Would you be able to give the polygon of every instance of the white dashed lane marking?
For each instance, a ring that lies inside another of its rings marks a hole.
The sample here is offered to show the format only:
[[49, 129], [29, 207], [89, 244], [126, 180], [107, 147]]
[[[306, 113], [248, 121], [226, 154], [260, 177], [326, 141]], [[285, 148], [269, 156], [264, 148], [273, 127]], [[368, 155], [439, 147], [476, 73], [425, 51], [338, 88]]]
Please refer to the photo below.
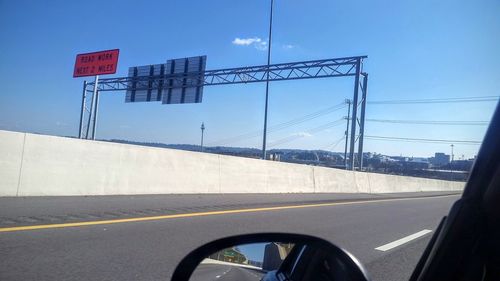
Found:
[[423, 230], [408, 236], [402, 238], [387, 244], [380, 246], [374, 249], [381, 251], [387, 251], [402, 245], [416, 239], [425, 235], [433, 231], [431, 230], [425, 229]]

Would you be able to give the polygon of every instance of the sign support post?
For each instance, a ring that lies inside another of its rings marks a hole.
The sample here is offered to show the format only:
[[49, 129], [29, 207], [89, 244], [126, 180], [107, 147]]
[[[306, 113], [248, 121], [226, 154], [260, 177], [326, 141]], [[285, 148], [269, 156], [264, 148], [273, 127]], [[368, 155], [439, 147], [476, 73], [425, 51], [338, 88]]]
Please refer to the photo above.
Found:
[[83, 121], [85, 112], [86, 100], [86, 90], [87, 84], [86, 79], [83, 84], [82, 102], [81, 107], [81, 111], [79, 127], [78, 138], [81, 139], [82, 137]]
[[356, 64], [355, 80], [354, 87], [353, 105], [352, 116], [351, 128], [350, 151], [350, 156], [349, 163], [350, 161], [350, 166], [349, 168], [354, 171], [355, 169], [355, 147], [356, 129], [358, 101], [359, 80], [360, 76], [361, 68], [361, 61], [358, 57]]
[[98, 87], [99, 75], [116, 73], [119, 53], [119, 49], [112, 50], [108, 50], [90, 53], [77, 54], [73, 74], [74, 79], [75, 77], [95, 76], [95, 80], [93, 84], [86, 81], [84, 81], [82, 97], [82, 105], [80, 119], [78, 138], [83, 138], [83, 130], [86, 106], [87, 90], [87, 85], [93, 85], [93, 93], [88, 118], [88, 122], [86, 130], [85, 139], [89, 139], [89, 132], [91, 124], [92, 128], [91, 132], [93, 141], [95, 139], [95, 135], [98, 109], [98, 99], [99, 94]]
[[97, 75], [96, 74], [95, 79], [92, 99], [93, 107], [93, 114], [91, 114], [91, 117], [93, 117], [92, 128], [92, 140], [95, 140], [96, 123], [97, 119], [98, 107], [98, 101], [99, 95], [98, 86], [98, 82], [99, 76]]
[[89, 133], [92, 122], [92, 113], [94, 109], [94, 95], [92, 95], [92, 97], [90, 105], [89, 114], [87, 122], [87, 126], [86, 130], [85, 139], [89, 139]]
[[361, 107], [360, 126], [359, 130], [360, 128], [358, 147], [358, 155], [359, 171], [362, 171], [363, 167], [363, 149], [364, 135], [365, 119], [366, 97], [367, 99], [368, 74], [366, 73], [362, 73], [363, 77], [362, 96]]

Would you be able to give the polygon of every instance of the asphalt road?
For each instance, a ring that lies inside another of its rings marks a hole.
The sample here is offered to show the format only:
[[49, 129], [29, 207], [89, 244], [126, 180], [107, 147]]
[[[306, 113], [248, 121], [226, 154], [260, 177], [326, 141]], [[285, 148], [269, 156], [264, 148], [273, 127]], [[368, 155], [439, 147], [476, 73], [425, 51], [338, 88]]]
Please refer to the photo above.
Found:
[[259, 281], [264, 274], [256, 271], [235, 266], [225, 265], [203, 264], [197, 267], [190, 279], [190, 281], [250, 281]]
[[[255, 232], [290, 232], [314, 235], [325, 239], [348, 250], [363, 263], [374, 280], [404, 280], [408, 278], [432, 233], [384, 251], [374, 249], [381, 246], [424, 230], [434, 230], [442, 217], [447, 214], [453, 202], [458, 199], [459, 195], [438, 196], [420, 193], [377, 195], [358, 194], [222, 195], [188, 195], [36, 198], [0, 198], [0, 280], [169, 280], [176, 265], [188, 252], [205, 243], [224, 236]], [[91, 224], [71, 227], [20, 230], [8, 232], [1, 231], [17, 226], [46, 225], [87, 221]], [[92, 225], [96, 221], [133, 218], [158, 217], [148, 221], [129, 221]], [[176, 216], [180, 214], [201, 212], [205, 215]], [[316, 204], [306, 208], [295, 207], [303, 204]], [[278, 209], [271, 209], [275, 206], [295, 206]], [[226, 210], [239, 210], [243, 211], [222, 212]], [[415, 197], [424, 195], [433, 197]], [[246, 273], [234, 271], [240, 275]]]

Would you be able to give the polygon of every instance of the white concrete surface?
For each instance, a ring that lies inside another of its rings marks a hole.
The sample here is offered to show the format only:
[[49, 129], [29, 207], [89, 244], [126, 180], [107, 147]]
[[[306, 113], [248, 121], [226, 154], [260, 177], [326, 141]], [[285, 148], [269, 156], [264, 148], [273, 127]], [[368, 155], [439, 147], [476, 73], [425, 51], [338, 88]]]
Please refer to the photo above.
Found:
[[342, 170], [338, 169], [334, 169], [323, 167], [319, 167], [313, 166], [314, 175], [314, 179], [315, 183], [313, 192], [322, 193], [332, 192], [334, 190], [341, 193], [358, 192], [357, 187], [355, 184], [355, 180], [354, 173], [351, 171]]
[[353, 193], [357, 192], [372, 193], [463, 190], [463, 183], [420, 178], [356, 172], [320, 167], [194, 152], [111, 143], [5, 131], [0, 131], [0, 196], [46, 196], [91, 195], [160, 194], [205, 193], [317, 193], [336, 192]]
[[0, 196], [17, 196], [18, 185], [20, 177], [25, 134], [6, 131], [0, 131]]

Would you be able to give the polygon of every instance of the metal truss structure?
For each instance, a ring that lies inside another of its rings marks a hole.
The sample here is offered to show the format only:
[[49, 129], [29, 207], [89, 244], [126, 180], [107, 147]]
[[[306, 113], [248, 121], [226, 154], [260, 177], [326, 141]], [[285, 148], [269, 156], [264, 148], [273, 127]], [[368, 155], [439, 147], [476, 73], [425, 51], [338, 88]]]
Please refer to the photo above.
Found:
[[[100, 79], [98, 83], [98, 91], [137, 90], [153, 90], [161, 88], [168, 89], [170, 84], [176, 84], [165, 82], [171, 80], [176, 80], [183, 81], [187, 76], [193, 85], [185, 85], [189, 86], [201, 85], [205, 86], [261, 82], [265, 82], [267, 77], [267, 73], [269, 73], [269, 81], [276, 81], [317, 78], [355, 76], [356, 64], [358, 60], [362, 60], [365, 56], [361, 57], [354, 57], [330, 59], [286, 63], [267, 65], [233, 68], [214, 70], [207, 70], [201, 73], [197, 72], [175, 75], [170, 74], [153, 76], [125, 77]], [[93, 82], [86, 84], [90, 87], [93, 87], [94, 83]]]
[[[153, 76], [122, 77], [98, 79], [93, 82], [84, 82], [80, 123], [79, 138], [90, 138], [95, 139], [95, 134], [98, 104], [99, 92], [114, 91], [141, 90], [162, 91], [166, 89], [173, 88], [182, 83], [168, 83], [174, 80], [184, 81], [183, 86], [207, 86], [263, 82], [336, 77], [355, 77], [352, 114], [352, 120], [358, 120], [351, 124], [349, 157], [348, 168], [354, 170], [357, 163], [360, 168], [362, 167], [363, 138], [368, 74], [362, 71], [362, 62], [367, 56], [350, 57], [316, 60], [276, 64], [212, 70], [206, 70], [202, 72], [191, 72], [180, 74], [169, 74]], [[92, 100], [89, 110], [87, 109], [86, 100], [91, 94]], [[358, 155], [355, 154], [356, 141], [358, 141]], [[358, 107], [361, 107], [361, 115], [358, 119]], [[190, 81], [191, 85], [186, 85], [185, 81]], [[355, 133], [359, 127], [359, 134]], [[361, 98], [358, 96], [361, 89]]]

